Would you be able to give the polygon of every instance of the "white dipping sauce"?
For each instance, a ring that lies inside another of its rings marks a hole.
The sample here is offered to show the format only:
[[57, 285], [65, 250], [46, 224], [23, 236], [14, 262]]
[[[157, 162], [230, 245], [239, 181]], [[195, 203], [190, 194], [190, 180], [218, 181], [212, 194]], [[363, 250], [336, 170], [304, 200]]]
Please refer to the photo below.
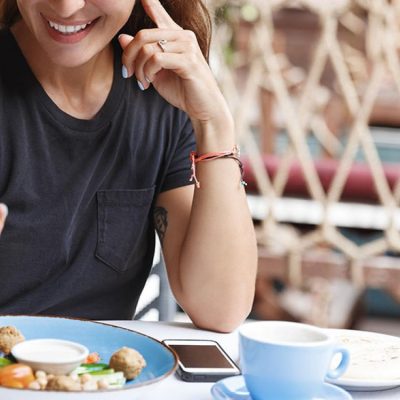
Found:
[[37, 343], [32, 343], [25, 348], [21, 349], [20, 358], [21, 355], [25, 358], [30, 360], [34, 362], [56, 362], [63, 361], [67, 362], [72, 361], [79, 357], [83, 353], [79, 349], [70, 345], [61, 343], [41, 342]]
[[64, 340], [52, 339], [34, 339], [19, 343], [13, 347], [12, 352], [13, 356], [20, 362], [29, 365], [35, 370], [42, 370], [48, 373], [59, 374], [69, 373], [83, 362], [86, 358], [89, 352], [86, 347], [78, 343]]

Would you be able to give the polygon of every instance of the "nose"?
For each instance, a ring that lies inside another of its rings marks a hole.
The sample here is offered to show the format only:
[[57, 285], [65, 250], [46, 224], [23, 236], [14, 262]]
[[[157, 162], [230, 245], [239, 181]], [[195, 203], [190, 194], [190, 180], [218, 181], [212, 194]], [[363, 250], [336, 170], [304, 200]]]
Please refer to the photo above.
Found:
[[87, 0], [52, 0], [51, 3], [52, 3], [52, 7], [56, 14], [60, 16], [61, 18], [65, 18], [66, 19], [72, 16], [77, 12], [84, 8], [86, 1]]

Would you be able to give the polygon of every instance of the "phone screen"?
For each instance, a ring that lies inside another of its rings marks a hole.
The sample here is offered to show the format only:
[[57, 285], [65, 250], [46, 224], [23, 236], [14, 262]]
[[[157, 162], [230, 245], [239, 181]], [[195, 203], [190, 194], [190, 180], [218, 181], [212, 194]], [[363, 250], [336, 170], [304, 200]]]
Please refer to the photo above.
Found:
[[232, 365], [223, 354], [216, 345], [203, 345], [199, 346], [186, 344], [169, 344], [170, 347], [174, 349], [179, 356], [181, 363], [187, 368], [232, 368]]

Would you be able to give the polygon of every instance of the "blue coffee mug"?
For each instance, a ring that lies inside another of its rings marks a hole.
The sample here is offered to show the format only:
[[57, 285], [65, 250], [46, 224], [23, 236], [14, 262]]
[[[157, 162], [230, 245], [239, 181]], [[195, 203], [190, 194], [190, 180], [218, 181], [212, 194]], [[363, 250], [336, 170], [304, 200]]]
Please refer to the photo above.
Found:
[[[326, 378], [336, 379], [344, 373], [349, 364], [350, 357], [348, 350], [337, 345], [336, 340], [323, 330], [314, 326], [298, 323], [279, 321], [258, 321], [243, 325], [239, 330], [240, 350], [240, 363], [246, 387], [251, 395], [252, 400], [309, 400], [319, 393]], [[230, 393], [228, 389], [224, 387], [225, 395], [229, 395], [233, 399], [246, 399], [245, 387], [240, 395], [237, 391]], [[332, 360], [337, 354], [341, 355], [339, 365], [332, 367]]]

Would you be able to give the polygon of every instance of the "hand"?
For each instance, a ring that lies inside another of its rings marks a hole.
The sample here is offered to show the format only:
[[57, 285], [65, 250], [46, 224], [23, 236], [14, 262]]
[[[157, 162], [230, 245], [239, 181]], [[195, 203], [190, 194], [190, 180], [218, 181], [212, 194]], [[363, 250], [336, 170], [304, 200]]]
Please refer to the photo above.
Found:
[[8, 209], [7, 208], [4, 204], [0, 204], [0, 235], [3, 229], [6, 218], [8, 213]]
[[[121, 35], [119, 40], [123, 50], [123, 63], [128, 71], [128, 76], [135, 75], [137, 79], [146, 90], [151, 83], [162, 97], [175, 106], [186, 112], [192, 120], [226, 127], [226, 121], [230, 116], [227, 106], [209, 67], [200, 49], [195, 35], [192, 31], [184, 30], [174, 22], [158, 0], [142, 0], [143, 8], [158, 28], [141, 30], [134, 38], [128, 35]], [[162, 40], [166, 40], [165, 50], [157, 43]]]

